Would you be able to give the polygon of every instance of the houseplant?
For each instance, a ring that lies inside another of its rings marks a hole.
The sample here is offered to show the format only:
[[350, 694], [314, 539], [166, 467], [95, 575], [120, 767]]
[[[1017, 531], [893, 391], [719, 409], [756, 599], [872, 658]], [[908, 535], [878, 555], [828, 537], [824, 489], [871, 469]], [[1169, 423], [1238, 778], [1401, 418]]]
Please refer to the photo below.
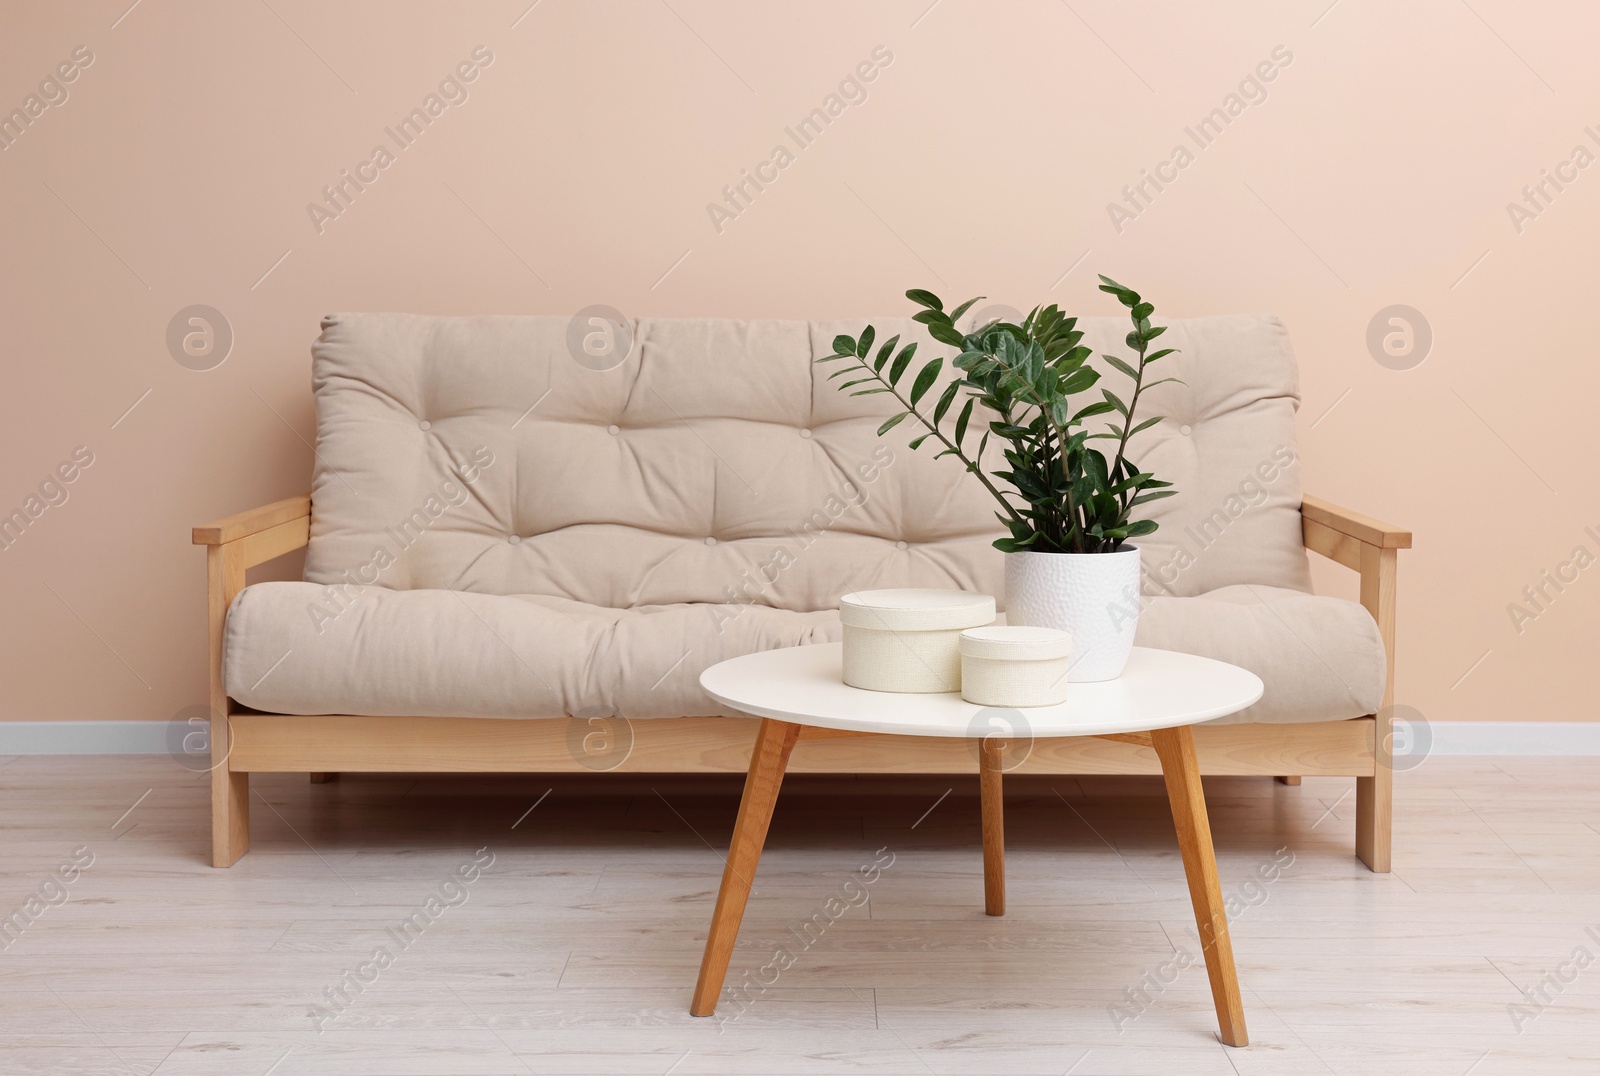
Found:
[[[1149, 349], [1166, 328], [1150, 324], [1154, 308], [1137, 293], [1102, 275], [1100, 287], [1128, 309], [1132, 327], [1124, 339], [1132, 357], [1100, 356], [1109, 367], [1132, 382], [1127, 399], [1103, 385], [1095, 398], [1086, 396], [1102, 379], [1075, 323], [1054, 304], [1036, 308], [1019, 323], [995, 321], [963, 334], [955, 323], [979, 298], [946, 312], [938, 296], [916, 288], [905, 294], [922, 309], [914, 316], [935, 340], [960, 349], [951, 364], [962, 376], [949, 380], [928, 409], [924, 404], [944, 373], [944, 358], [929, 359], [908, 379], [918, 345], [892, 338], [877, 347], [875, 327], [868, 325], [857, 338], [840, 334], [821, 364], [848, 360], [828, 378], [852, 376], [837, 387], [853, 396], [891, 393], [901, 406], [877, 431], [881, 437], [910, 417], [921, 429], [909, 444], [913, 451], [931, 439], [940, 447], [935, 457], [954, 456], [997, 501], [997, 517], [1010, 533], [993, 544], [1006, 554], [1006, 607], [1010, 623], [1054, 627], [1070, 632], [1074, 640], [1073, 681], [1105, 680], [1119, 675], [1131, 650], [1139, 605], [1139, 552], [1129, 541], [1158, 529], [1154, 520], [1133, 518], [1135, 508], [1176, 492], [1170, 484], [1136, 468], [1126, 454], [1131, 437], [1161, 421], [1161, 417], [1135, 419], [1142, 392], [1171, 378], [1148, 380], [1148, 367], [1175, 351]], [[1003, 446], [1004, 468], [985, 469], [985, 452], [992, 437]], [[1115, 442], [1109, 458], [1093, 442]], [[1088, 424], [1098, 416], [1114, 416], [1099, 424]]]

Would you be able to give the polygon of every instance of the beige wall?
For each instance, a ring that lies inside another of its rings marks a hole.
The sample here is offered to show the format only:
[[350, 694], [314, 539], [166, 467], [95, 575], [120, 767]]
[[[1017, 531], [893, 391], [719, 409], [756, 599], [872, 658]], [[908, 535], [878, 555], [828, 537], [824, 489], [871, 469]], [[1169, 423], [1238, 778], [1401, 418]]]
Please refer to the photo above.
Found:
[[[1284, 316], [1301, 355], [1308, 489], [1416, 530], [1416, 549], [1402, 558], [1400, 698], [1433, 719], [1588, 719], [1599, 688], [1600, 567], [1587, 570], [1519, 633], [1506, 606], [1581, 545], [1600, 554], [1600, 498], [1592, 458], [1599, 380], [1591, 330], [1600, 168], [1586, 169], [1518, 232], [1505, 206], [1600, 130], [1591, 56], [1600, 18], [1588, 5], [1439, 0], [1160, 5], [1048, 0], [798, 4], [543, 1], [512, 27], [531, 0], [470, 4], [190, 2], [109, 0], [85, 4], [12, 3], [0, 10], [0, 109], [19, 108], [82, 45], [94, 57], [0, 156], [5, 391], [0, 401], [0, 510], [16, 508], [80, 445], [94, 461], [0, 558], [0, 718], [165, 718], [204, 699], [203, 555], [187, 542], [192, 523], [306, 489], [311, 462], [308, 346], [328, 310], [567, 313], [601, 302], [631, 314], [813, 317], [903, 312], [909, 285], [1025, 306], [1052, 298], [1087, 313], [1111, 309], [1091, 285], [1098, 270], [1144, 290], [1167, 315], [1266, 310]], [[319, 234], [306, 208], [479, 45], [493, 54], [469, 91]], [[879, 45], [893, 55], [867, 90], [720, 234], [706, 210]], [[195, 303], [220, 309], [236, 336], [228, 360], [206, 373], [180, 367], [164, 341], [173, 314]], [[1380, 366], [1364, 342], [1370, 319], [1392, 303], [1421, 310], [1435, 335], [1427, 361], [1407, 371]], [[1274, 66], [1268, 92], [1201, 150], [1184, 134], [1264, 62]], [[1137, 217], [1114, 227], [1106, 205], [1183, 144], [1195, 158]], [[1333, 569], [1318, 580], [1349, 595], [1354, 588]]]

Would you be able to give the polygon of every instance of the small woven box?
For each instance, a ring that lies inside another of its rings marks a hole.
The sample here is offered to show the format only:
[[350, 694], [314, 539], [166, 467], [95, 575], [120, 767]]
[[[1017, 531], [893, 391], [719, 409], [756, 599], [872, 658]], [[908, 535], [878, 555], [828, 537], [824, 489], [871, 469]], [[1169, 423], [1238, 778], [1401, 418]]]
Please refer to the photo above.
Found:
[[1071, 635], [1052, 628], [1016, 626], [990, 626], [963, 630], [959, 637], [962, 672], [962, 696], [966, 701], [985, 706], [1020, 707], [1055, 705], [1066, 701], [1068, 686], [1067, 674], [1070, 667]]
[[961, 658], [959, 638], [963, 629], [993, 623], [997, 612], [993, 596], [952, 590], [920, 589], [885, 589], [846, 593], [840, 600], [840, 614], [843, 627], [843, 680], [848, 685], [869, 690], [912, 693], [955, 692], [961, 688]]

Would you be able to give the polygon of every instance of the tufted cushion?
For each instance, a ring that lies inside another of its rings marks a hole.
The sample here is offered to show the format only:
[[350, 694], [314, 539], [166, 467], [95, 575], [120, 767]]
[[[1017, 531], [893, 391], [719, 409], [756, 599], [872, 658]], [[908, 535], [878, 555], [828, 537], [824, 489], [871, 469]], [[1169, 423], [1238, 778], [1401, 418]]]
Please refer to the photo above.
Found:
[[[326, 587], [278, 582], [249, 586], [235, 601], [227, 621], [225, 680], [230, 696], [256, 709], [279, 713], [495, 717], [620, 716], [632, 719], [729, 712], [706, 697], [697, 684], [700, 672], [719, 661], [742, 653], [840, 638], [836, 611], [796, 612], [755, 605], [680, 604], [615, 610], [561, 598], [371, 589], [347, 601], [338, 617], [315, 624], [306, 610], [331, 600]], [[1372, 713], [1382, 697], [1385, 671], [1383, 647], [1372, 619], [1355, 603], [1271, 587], [1238, 586], [1191, 598], [1153, 597], [1140, 617], [1138, 643], [1217, 657], [1260, 674], [1267, 688], [1261, 702], [1227, 720], [1283, 722], [1344, 719]]]
[[[597, 373], [568, 353], [566, 318], [348, 314], [328, 317], [313, 352], [318, 441], [308, 582], [551, 597], [614, 610], [685, 603], [750, 602], [796, 613], [832, 609], [843, 590], [872, 586], [950, 586], [1002, 593], [1001, 555], [988, 544], [999, 531], [988, 495], [950, 459], [934, 461], [931, 444], [909, 452], [909, 423], [880, 441], [874, 429], [895, 406], [888, 396], [845, 397], [812, 361], [831, 352], [832, 336], [864, 324], [647, 318], [636, 323], [634, 350], [617, 368]], [[1193, 595], [1240, 583], [1309, 590], [1298, 508], [1301, 491], [1293, 430], [1298, 381], [1286, 333], [1273, 317], [1227, 316], [1173, 321], [1163, 342], [1181, 350], [1156, 369], [1183, 381], [1149, 390], [1140, 412], [1169, 418], [1136, 440], [1136, 459], [1176, 483], [1181, 495], [1149, 506], [1162, 528], [1141, 541], [1148, 594]], [[926, 356], [951, 354], [908, 319], [875, 319], [881, 340], [897, 332]], [[1086, 343], [1125, 355], [1121, 319], [1085, 319]]]

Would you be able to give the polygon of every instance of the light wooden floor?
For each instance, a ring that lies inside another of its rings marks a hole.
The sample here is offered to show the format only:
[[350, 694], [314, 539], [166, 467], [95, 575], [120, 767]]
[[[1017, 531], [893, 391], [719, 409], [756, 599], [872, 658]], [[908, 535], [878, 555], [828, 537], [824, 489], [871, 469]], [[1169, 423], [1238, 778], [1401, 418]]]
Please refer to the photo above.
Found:
[[[208, 867], [204, 783], [164, 757], [0, 759], [0, 916], [25, 903], [78, 847], [88, 847], [95, 862], [0, 955], [0, 1073], [268, 1074], [339, 1073], [873, 1073], [1514, 1074], [1600, 1072], [1600, 959], [1518, 1029], [1510, 1006], [1581, 947], [1600, 958], [1600, 787], [1595, 760], [1434, 759], [1397, 779], [1395, 873], [1373, 876], [1352, 857], [1353, 781], [1308, 778], [1299, 789], [1244, 777], [1206, 781], [1225, 892], [1256, 897], [1232, 923], [1253, 1045], [1236, 1051], [1218, 1044], [1204, 970], [1195, 964], [1120, 1028], [1111, 1006], [1128, 1004], [1125, 990], [1196, 942], [1179, 862], [1158, 779], [1013, 780], [1008, 798], [1008, 915], [984, 917], [975, 778], [950, 781], [792, 778], [780, 803], [730, 978], [761, 968], [780, 945], [800, 950], [793, 965], [738, 1018], [721, 1025], [686, 1013], [736, 805], [737, 779], [357, 777], [312, 786], [302, 774], [255, 778], [253, 851], [230, 871]], [[418, 909], [480, 847], [495, 863], [406, 950], [384, 931]], [[847, 911], [804, 950], [795, 932], [881, 847], [895, 856], [860, 907]], [[307, 1013], [381, 945], [395, 958], [320, 1034]], [[1294, 857], [1277, 881], [1246, 889], [1244, 882], [1282, 848]]]

